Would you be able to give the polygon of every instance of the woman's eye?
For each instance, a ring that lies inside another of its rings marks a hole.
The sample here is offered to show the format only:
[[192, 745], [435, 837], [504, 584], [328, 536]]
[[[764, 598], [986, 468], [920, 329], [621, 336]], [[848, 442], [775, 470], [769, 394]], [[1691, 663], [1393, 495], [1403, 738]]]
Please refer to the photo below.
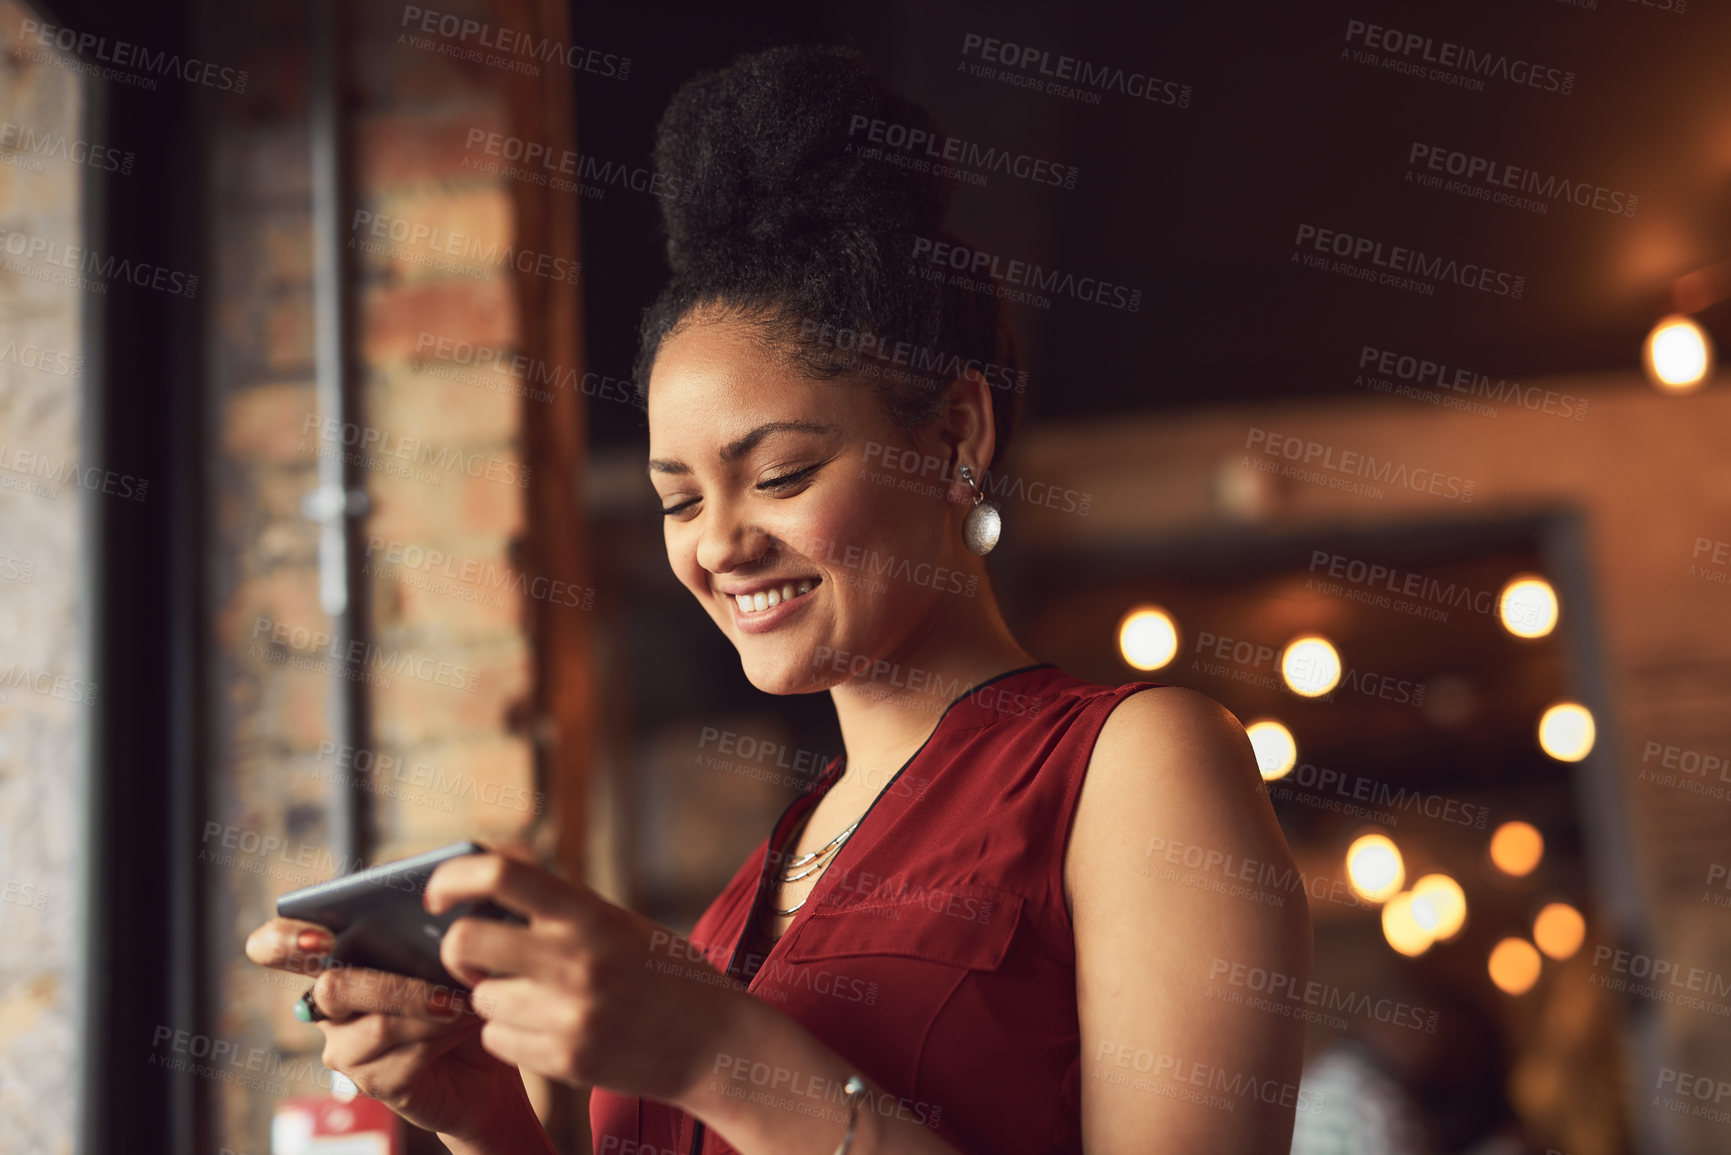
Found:
[[[760, 482], [756, 487], [759, 491], [772, 492], [786, 490], [805, 480], [823, 466], [825, 462], [820, 463]], [[661, 512], [667, 517], [676, 516], [688, 510], [699, 503], [700, 499], [695, 497], [662, 508]]]
[[758, 483], [758, 490], [773, 490], [787, 487], [803, 479], [817, 470], [821, 465], [814, 465]]

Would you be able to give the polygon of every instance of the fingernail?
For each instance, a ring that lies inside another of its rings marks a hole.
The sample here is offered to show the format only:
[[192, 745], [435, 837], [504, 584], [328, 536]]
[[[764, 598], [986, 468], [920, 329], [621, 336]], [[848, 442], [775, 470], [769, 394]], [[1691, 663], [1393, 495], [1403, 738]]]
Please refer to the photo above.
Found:
[[320, 929], [308, 929], [300, 932], [296, 939], [296, 946], [300, 951], [308, 953], [322, 953], [328, 950], [333, 944], [334, 940], [328, 931]]

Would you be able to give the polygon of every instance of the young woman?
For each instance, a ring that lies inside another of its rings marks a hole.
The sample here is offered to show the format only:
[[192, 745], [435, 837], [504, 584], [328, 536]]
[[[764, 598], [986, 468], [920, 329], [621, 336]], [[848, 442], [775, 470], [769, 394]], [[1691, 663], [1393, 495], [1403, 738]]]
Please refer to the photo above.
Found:
[[[1109, 688], [1075, 679], [1023, 650], [1001, 619], [982, 558], [997, 533], [986, 492], [1013, 426], [1018, 360], [992, 286], [921, 261], [956, 241], [944, 228], [950, 185], [893, 140], [943, 140], [924, 111], [884, 90], [850, 52], [786, 47], [750, 55], [679, 90], [658, 131], [657, 169], [693, 195], [664, 201], [672, 279], [645, 319], [639, 380], [647, 383], [649, 477], [662, 502], [669, 565], [738, 652], [747, 679], [767, 694], [830, 693], [846, 749], [792, 805], [684, 940], [536, 867], [491, 854], [447, 862], [431, 880], [429, 907], [485, 896], [528, 916], [527, 927], [462, 919], [443, 940], [445, 965], [472, 986], [472, 1008], [446, 1009], [427, 987], [348, 968], [322, 972], [310, 996], [326, 1038], [324, 1062], [460, 1153], [548, 1151], [523, 1091], [521, 1068], [591, 1088], [596, 1152], [761, 1155], [1173, 1151], [1286, 1152], [1301, 1066], [1302, 1022], [1252, 991], [1304, 989], [1311, 933], [1302, 890], [1264, 893], [1240, 880], [1293, 871], [1241, 724], [1206, 696], [1143, 681]], [[320, 929], [276, 919], [253, 933], [247, 953], [263, 965], [299, 968], [330, 945]]]

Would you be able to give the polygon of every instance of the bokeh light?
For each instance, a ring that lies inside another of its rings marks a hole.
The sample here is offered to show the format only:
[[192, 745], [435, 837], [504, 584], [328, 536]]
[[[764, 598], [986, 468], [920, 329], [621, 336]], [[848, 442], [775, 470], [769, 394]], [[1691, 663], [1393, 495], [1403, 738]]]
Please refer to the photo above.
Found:
[[1521, 638], [1538, 638], [1548, 635], [1555, 627], [1559, 614], [1559, 604], [1553, 587], [1544, 578], [1531, 574], [1522, 574], [1509, 579], [1500, 593], [1498, 605], [1499, 621], [1508, 632]]
[[1690, 316], [1672, 315], [1659, 321], [1647, 337], [1643, 352], [1643, 363], [1650, 380], [1663, 392], [1677, 394], [1693, 392], [1701, 386], [1712, 369], [1713, 353], [1711, 342], [1699, 325]]
[[1413, 915], [1414, 919], [1437, 940], [1447, 940], [1459, 933], [1465, 923], [1467, 908], [1464, 891], [1454, 879], [1445, 874], [1433, 873], [1421, 877], [1411, 888]]
[[1294, 639], [1284, 650], [1281, 660], [1281, 671], [1286, 684], [1293, 692], [1308, 697], [1322, 696], [1332, 690], [1339, 682], [1342, 668], [1339, 655], [1334, 646], [1323, 637], [1313, 634]]
[[1535, 918], [1533, 937], [1539, 949], [1550, 958], [1563, 961], [1575, 954], [1583, 943], [1585, 935], [1585, 922], [1580, 912], [1567, 903], [1555, 902], [1544, 906]]
[[1346, 867], [1349, 883], [1354, 891], [1366, 900], [1380, 903], [1386, 901], [1401, 890], [1405, 875], [1403, 859], [1398, 848], [1392, 840], [1382, 834], [1368, 834], [1360, 837], [1351, 844], [1346, 857]]
[[1411, 957], [1419, 955], [1429, 949], [1435, 937], [1431, 931], [1419, 922], [1414, 907], [1413, 892], [1402, 892], [1390, 899], [1382, 908], [1381, 921], [1385, 938], [1391, 947], [1401, 954]]
[[1494, 947], [1489, 956], [1488, 971], [1492, 982], [1506, 994], [1516, 996], [1526, 993], [1537, 981], [1541, 968], [1541, 959], [1538, 951], [1523, 938], [1505, 938]]
[[1295, 741], [1289, 730], [1278, 721], [1263, 719], [1251, 723], [1245, 728], [1255, 754], [1261, 775], [1264, 780], [1275, 780], [1289, 773], [1296, 764], [1297, 754]]
[[1502, 872], [1515, 877], [1523, 877], [1531, 873], [1541, 861], [1544, 853], [1544, 840], [1539, 831], [1529, 823], [1519, 820], [1502, 823], [1493, 834], [1489, 846], [1491, 860]]
[[1126, 662], [1134, 668], [1147, 671], [1159, 669], [1171, 662], [1178, 649], [1178, 636], [1175, 622], [1165, 610], [1154, 606], [1144, 606], [1132, 611], [1121, 621], [1118, 633], [1118, 642], [1121, 654]]
[[1560, 761], [1575, 762], [1584, 759], [1591, 750], [1595, 739], [1595, 725], [1591, 712], [1577, 702], [1560, 702], [1547, 709], [1541, 718], [1538, 729], [1539, 744], [1545, 753]]

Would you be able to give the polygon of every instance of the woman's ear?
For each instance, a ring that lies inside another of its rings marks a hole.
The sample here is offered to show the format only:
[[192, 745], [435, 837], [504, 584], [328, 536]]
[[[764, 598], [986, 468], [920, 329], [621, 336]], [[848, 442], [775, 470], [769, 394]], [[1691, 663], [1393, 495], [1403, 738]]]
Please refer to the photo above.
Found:
[[959, 464], [968, 464], [982, 485], [995, 448], [995, 424], [990, 386], [978, 369], [965, 369], [949, 386], [943, 408], [934, 427], [948, 461], [952, 475], [959, 473]]

